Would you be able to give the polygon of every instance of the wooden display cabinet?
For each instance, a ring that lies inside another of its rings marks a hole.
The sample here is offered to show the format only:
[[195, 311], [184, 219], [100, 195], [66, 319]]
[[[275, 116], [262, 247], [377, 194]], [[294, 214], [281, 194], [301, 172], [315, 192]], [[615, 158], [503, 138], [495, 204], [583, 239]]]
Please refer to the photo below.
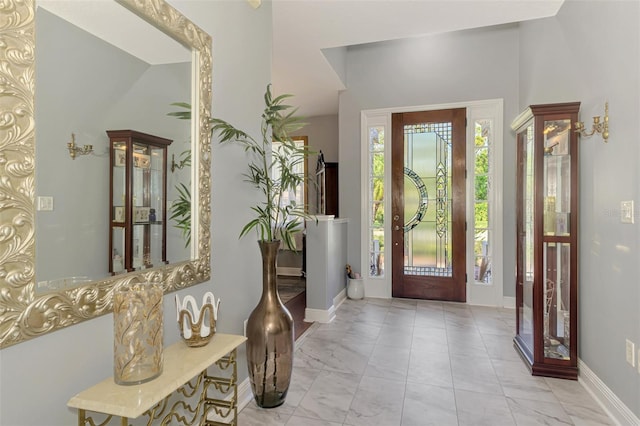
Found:
[[333, 215], [337, 218], [339, 215], [339, 198], [338, 194], [339, 174], [338, 162], [325, 162], [323, 153], [320, 150], [316, 174], [316, 213], [322, 215]]
[[131, 130], [107, 130], [110, 141], [110, 194], [109, 271], [111, 275], [145, 269], [167, 263], [166, 254], [166, 222], [167, 150], [172, 140]]
[[517, 133], [517, 197], [516, 326], [515, 347], [534, 375], [571, 379], [577, 379], [578, 371], [577, 337], [578, 255], [578, 135], [571, 129], [578, 120], [580, 102], [531, 106], [514, 120], [511, 127]]

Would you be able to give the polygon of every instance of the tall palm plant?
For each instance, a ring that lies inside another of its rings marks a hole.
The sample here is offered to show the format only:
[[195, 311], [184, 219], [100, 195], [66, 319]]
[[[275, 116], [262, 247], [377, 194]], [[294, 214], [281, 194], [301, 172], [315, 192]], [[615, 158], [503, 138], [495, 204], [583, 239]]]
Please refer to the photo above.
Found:
[[[243, 146], [249, 157], [248, 171], [243, 174], [245, 180], [263, 193], [264, 199], [258, 204], [251, 207], [255, 214], [255, 218], [245, 225], [240, 234], [240, 238], [253, 230], [257, 232], [259, 240], [271, 242], [281, 238], [289, 249], [295, 248], [293, 234], [301, 230], [300, 223], [302, 219], [310, 217], [305, 211], [305, 205], [298, 205], [294, 199], [284, 200], [284, 195], [296, 191], [297, 187], [307, 178], [295, 172], [297, 166], [303, 163], [310, 153], [306, 146], [301, 147], [295, 144], [290, 135], [305, 125], [301, 118], [295, 115], [298, 110], [283, 102], [292, 96], [287, 94], [273, 98], [269, 84], [264, 95], [265, 108], [262, 114], [261, 139], [256, 141], [252, 136], [221, 119], [211, 118], [212, 132], [219, 135], [221, 143], [237, 143]], [[279, 149], [272, 150], [272, 142], [279, 142]], [[273, 173], [276, 168], [280, 171], [279, 176]]]

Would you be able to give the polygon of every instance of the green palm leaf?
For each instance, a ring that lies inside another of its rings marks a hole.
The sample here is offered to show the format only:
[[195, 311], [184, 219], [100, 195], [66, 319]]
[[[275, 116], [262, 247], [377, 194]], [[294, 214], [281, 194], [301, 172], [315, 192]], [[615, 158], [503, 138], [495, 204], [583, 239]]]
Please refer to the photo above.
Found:
[[[288, 248], [294, 249], [294, 234], [301, 231], [301, 220], [312, 217], [292, 200], [287, 206], [280, 203], [284, 193], [295, 189], [305, 178], [294, 172], [296, 166], [302, 163], [311, 152], [307, 149], [298, 148], [289, 135], [306, 125], [301, 118], [295, 115], [297, 111], [293, 106], [282, 103], [293, 95], [285, 94], [273, 98], [269, 84], [264, 95], [265, 108], [262, 113], [261, 140], [257, 141], [245, 132], [236, 128], [226, 121], [216, 118], [211, 119], [212, 133], [218, 135], [220, 143], [236, 143], [243, 147], [249, 158], [248, 171], [243, 175], [248, 183], [260, 190], [265, 198], [259, 205], [250, 207], [256, 216], [241, 229], [240, 238], [254, 229], [260, 240], [273, 241], [281, 238]], [[272, 141], [282, 142], [283, 152], [272, 151]], [[280, 168], [280, 176], [278, 180], [271, 177], [275, 164]]]

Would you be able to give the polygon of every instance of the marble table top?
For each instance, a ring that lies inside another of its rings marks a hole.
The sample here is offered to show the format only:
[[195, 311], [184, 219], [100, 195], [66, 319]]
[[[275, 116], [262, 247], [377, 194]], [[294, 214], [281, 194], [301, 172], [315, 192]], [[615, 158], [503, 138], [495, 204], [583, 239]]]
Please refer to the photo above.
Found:
[[243, 336], [216, 333], [212, 339], [206, 346], [198, 348], [188, 347], [182, 340], [164, 349], [163, 371], [160, 376], [148, 382], [137, 385], [119, 385], [115, 383], [113, 377], [107, 379], [83, 391], [71, 398], [68, 402], [69, 407], [129, 418], [136, 418], [211, 365], [238, 347], [247, 339]]

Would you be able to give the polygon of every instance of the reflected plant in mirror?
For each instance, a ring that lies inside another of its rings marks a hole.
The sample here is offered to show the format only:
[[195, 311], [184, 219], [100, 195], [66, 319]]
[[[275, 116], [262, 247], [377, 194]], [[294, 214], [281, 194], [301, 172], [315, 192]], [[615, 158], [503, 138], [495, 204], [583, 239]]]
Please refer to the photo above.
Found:
[[[176, 199], [171, 203], [170, 210], [171, 215], [169, 219], [175, 222], [174, 227], [181, 230], [185, 243], [185, 247], [189, 246], [191, 239], [191, 191], [184, 183], [179, 182], [175, 184], [175, 189], [178, 195]], [[172, 156], [171, 172], [173, 173], [186, 167], [191, 167], [191, 150], [185, 150], [180, 155], [177, 164]], [[176, 111], [166, 114], [182, 120], [191, 120], [191, 106], [189, 103], [178, 102], [170, 105], [181, 107], [185, 109], [184, 111]]]

